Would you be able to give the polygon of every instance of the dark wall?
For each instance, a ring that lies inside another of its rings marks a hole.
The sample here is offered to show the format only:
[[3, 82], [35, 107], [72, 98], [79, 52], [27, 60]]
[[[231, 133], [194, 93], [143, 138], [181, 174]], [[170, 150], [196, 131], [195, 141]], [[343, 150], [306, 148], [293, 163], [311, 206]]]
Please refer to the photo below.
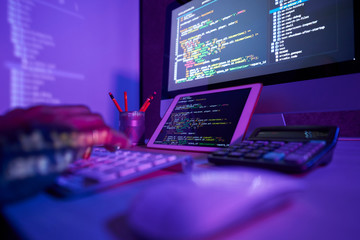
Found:
[[140, 3], [140, 82], [141, 87], [140, 91], [141, 99], [141, 105], [145, 100], [145, 99], [155, 91], [158, 93], [146, 112], [146, 130], [145, 137], [149, 139], [160, 121], [160, 105], [162, 81], [164, 41], [166, 7], [175, 0], [141, 0]]

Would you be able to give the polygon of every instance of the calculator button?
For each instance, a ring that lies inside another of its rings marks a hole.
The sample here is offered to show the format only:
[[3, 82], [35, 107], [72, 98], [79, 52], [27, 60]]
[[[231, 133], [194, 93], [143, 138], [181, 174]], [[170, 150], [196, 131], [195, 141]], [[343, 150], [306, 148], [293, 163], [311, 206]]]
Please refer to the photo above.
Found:
[[257, 159], [261, 157], [263, 155], [261, 154], [256, 153], [250, 152], [252, 153], [247, 153], [243, 156], [246, 158], [253, 159]]
[[247, 153], [251, 151], [250, 149], [237, 149], [236, 152], [245, 153]]
[[258, 146], [250, 145], [251, 146], [247, 146], [243, 149], [253, 150], [258, 148]]
[[286, 157], [284, 161], [290, 163], [296, 163], [300, 164], [305, 162], [312, 156], [309, 154], [301, 155], [293, 153], [286, 156]]
[[271, 143], [267, 145], [267, 147], [275, 149], [280, 147], [283, 145], [275, 143]]
[[323, 146], [326, 145], [326, 141], [320, 140], [313, 140], [309, 142], [311, 143], [315, 143]]
[[268, 152], [269, 151], [260, 150], [262, 149], [256, 149], [258, 150], [254, 150], [253, 153], [260, 154], [262, 155]]
[[226, 149], [229, 151], [230, 151], [230, 152], [240, 148], [239, 146], [230, 146]]
[[300, 154], [310, 154], [312, 155], [319, 151], [323, 146], [323, 144], [316, 143], [310, 142], [301, 147], [295, 151], [295, 153]]
[[257, 142], [251, 145], [258, 148], [258, 147], [262, 147], [266, 144], [261, 143], [257, 143]]
[[275, 149], [270, 147], [265, 146], [260, 148], [257, 150], [262, 150], [268, 152], [269, 152], [273, 150]]
[[243, 156], [244, 154], [245, 153], [237, 152], [232, 152], [228, 154], [229, 157], [233, 157], [238, 158]]
[[277, 162], [283, 160], [285, 156], [285, 153], [279, 152], [270, 152], [266, 154], [263, 157], [264, 160], [274, 161]]
[[289, 143], [288, 143], [282, 146], [282, 147], [286, 147], [294, 149], [298, 148], [303, 145], [301, 142], [291, 142]]
[[273, 152], [286, 154], [290, 153], [290, 149], [285, 148], [287, 149], [283, 148], [285, 149], [280, 148], [278, 149], [277, 149]]
[[239, 142], [241, 143], [237, 143], [232, 146], [234, 147], [242, 147], [250, 145], [248, 144], [250, 143]]
[[272, 141], [271, 144], [280, 145], [280, 146], [285, 144], [285, 142], [281, 141]]
[[225, 156], [229, 153], [225, 150], [220, 150], [222, 151], [213, 152], [212, 155], [217, 156]]

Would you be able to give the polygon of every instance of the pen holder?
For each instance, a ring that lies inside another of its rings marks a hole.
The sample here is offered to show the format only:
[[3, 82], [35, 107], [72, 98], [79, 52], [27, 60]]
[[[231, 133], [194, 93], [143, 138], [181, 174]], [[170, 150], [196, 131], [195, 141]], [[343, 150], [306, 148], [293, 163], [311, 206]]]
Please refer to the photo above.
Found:
[[119, 119], [119, 131], [125, 134], [129, 139], [132, 145], [133, 146], [140, 145], [144, 144], [145, 122], [145, 112], [133, 111], [129, 111], [127, 112], [120, 112]]

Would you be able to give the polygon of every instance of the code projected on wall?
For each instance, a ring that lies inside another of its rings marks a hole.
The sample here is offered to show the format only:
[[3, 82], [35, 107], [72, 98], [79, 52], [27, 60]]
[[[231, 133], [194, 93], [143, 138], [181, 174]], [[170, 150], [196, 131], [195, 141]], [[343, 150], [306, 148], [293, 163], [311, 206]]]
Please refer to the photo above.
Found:
[[158, 137], [155, 141], [155, 144], [180, 145], [193, 146], [220, 147], [225, 147], [229, 146], [250, 91], [250, 89], [241, 89], [226, 92], [222, 92], [199, 95], [181, 97], [166, 122]]

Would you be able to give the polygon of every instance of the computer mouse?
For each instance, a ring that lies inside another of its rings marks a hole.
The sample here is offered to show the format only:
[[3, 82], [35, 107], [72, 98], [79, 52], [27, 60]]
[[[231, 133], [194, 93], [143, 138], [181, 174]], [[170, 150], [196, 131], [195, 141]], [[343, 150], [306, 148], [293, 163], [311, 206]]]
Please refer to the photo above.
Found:
[[260, 172], [243, 172], [232, 169], [223, 169], [215, 171], [197, 171], [190, 175], [172, 176], [163, 178], [140, 193], [133, 201], [126, 217], [127, 224], [133, 234], [142, 239], [199, 239], [204, 238], [246, 221], [286, 202], [292, 194], [302, 189], [302, 184], [291, 179], [273, 174], [267, 174]]

